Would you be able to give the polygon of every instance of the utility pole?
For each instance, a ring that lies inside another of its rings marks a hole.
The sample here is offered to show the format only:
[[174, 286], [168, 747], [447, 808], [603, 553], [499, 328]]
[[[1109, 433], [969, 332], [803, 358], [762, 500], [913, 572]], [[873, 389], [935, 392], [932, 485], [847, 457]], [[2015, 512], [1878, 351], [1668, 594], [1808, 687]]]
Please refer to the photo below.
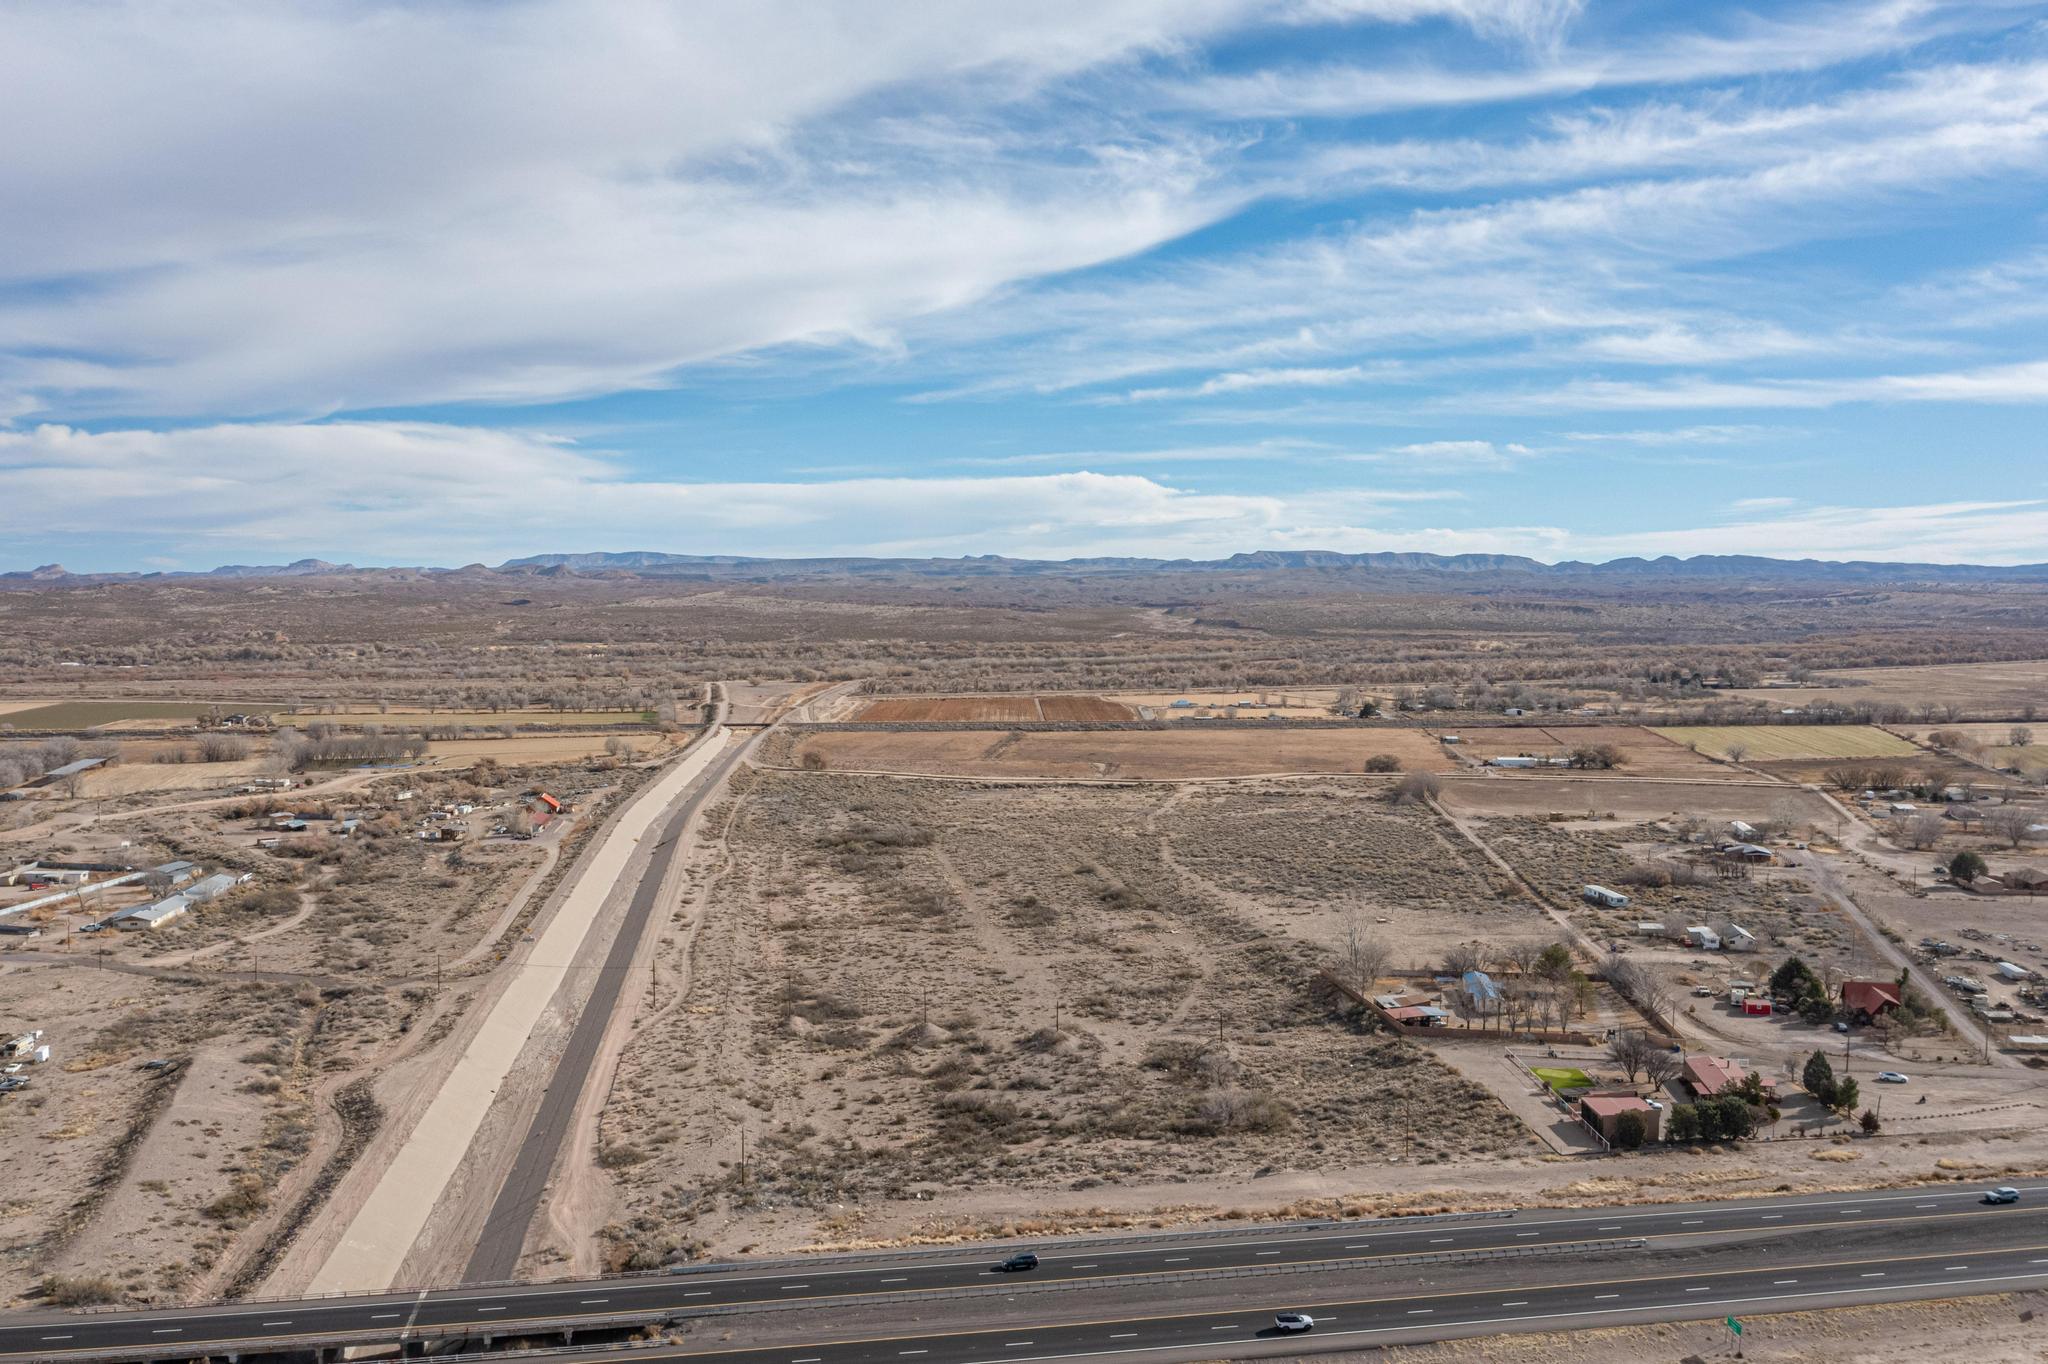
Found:
[[739, 1139], [740, 1149], [739, 1172], [740, 1183], [743, 1187], [747, 1182], [747, 1168], [744, 1123], [739, 1125]]

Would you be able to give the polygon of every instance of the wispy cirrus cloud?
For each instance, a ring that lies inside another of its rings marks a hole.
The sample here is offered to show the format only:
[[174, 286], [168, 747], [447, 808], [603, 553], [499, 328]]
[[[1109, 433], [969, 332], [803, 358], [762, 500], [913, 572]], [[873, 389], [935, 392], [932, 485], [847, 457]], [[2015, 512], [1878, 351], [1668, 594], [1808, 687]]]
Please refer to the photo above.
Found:
[[1855, 403], [1906, 403], [2031, 404], [2048, 402], [2048, 359], [1962, 370], [1885, 374], [1825, 379], [1720, 380], [1701, 376], [1655, 382], [1576, 380], [1552, 390], [1497, 395], [1496, 411], [1572, 410], [1819, 409]]
[[1512, 442], [1502, 443], [1476, 439], [1461, 439], [1411, 443], [1383, 451], [1341, 457], [1349, 461], [1382, 464], [1394, 469], [1414, 473], [1454, 472], [1473, 469], [1506, 470], [1531, 458], [1537, 453], [1526, 445]]
[[[2038, 202], [2048, 175], [2048, 33], [2028, 7], [1994, 0], [1804, 0], [1707, 6], [1593, 6], [1570, 0], [1053, 0], [1030, 11], [974, 0], [932, 14], [820, 0], [441, 5], [405, 0], [282, 7], [245, 0], [0, 4], [0, 220], [0, 431], [14, 441], [2, 491], [52, 502], [48, 469], [69, 469], [104, 514], [30, 529], [85, 541], [146, 517], [104, 470], [168, 498], [202, 496], [235, 543], [282, 543], [291, 525], [335, 527], [374, 545], [520, 542], [538, 526], [647, 528], [743, 548], [960, 544], [1036, 552], [1083, 545], [1257, 543], [1598, 550], [1603, 528], [1649, 525], [1640, 508], [1691, 505], [1669, 468], [1751, 445], [1799, 501], [1704, 527], [1730, 545], [1832, 529], [1800, 470], [1854, 457], [1864, 502], [1918, 504], [1916, 422], [1872, 409], [1921, 410], [2010, 487], [2039, 461], [2016, 410], [2048, 397]], [[2004, 545], [2035, 512], [2007, 505], [1886, 513], [1874, 527], [1937, 548], [1972, 527]], [[463, 486], [428, 500], [490, 528], [447, 535], [383, 492], [422, 495], [404, 460], [435, 463]], [[1519, 525], [1542, 473], [1581, 480], [1569, 527]], [[340, 458], [378, 482], [366, 491], [310, 465]], [[311, 518], [292, 481], [325, 491], [342, 511]], [[502, 428], [593, 432], [592, 443], [544, 442]], [[1441, 480], [1429, 473], [1524, 469], [1529, 478]], [[250, 452], [268, 443], [277, 486]]]
[[1581, 444], [1615, 443], [1642, 446], [1728, 445], [1753, 443], [1762, 440], [1804, 434], [1800, 428], [1772, 425], [1734, 423], [1693, 425], [1671, 428], [1642, 428], [1618, 431], [1570, 431], [1562, 433], [1562, 439]]

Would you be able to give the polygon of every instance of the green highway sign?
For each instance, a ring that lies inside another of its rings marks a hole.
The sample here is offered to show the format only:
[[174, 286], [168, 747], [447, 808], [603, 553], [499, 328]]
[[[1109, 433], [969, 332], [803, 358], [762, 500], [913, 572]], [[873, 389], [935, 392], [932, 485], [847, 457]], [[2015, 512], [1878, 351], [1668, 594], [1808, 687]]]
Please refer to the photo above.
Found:
[[1744, 1328], [1740, 1320], [1732, 1316], [1728, 1316], [1725, 1320], [1727, 1325], [1732, 1332], [1738, 1336], [1742, 1335]]

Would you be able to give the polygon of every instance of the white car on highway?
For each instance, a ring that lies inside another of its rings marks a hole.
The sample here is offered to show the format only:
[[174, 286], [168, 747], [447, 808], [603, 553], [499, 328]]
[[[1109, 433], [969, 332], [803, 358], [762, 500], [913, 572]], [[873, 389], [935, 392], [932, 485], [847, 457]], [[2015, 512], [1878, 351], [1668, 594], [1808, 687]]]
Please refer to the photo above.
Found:
[[1282, 1312], [1275, 1316], [1275, 1329], [1282, 1332], [1306, 1332], [1314, 1329], [1315, 1321], [1311, 1315], [1299, 1312]]

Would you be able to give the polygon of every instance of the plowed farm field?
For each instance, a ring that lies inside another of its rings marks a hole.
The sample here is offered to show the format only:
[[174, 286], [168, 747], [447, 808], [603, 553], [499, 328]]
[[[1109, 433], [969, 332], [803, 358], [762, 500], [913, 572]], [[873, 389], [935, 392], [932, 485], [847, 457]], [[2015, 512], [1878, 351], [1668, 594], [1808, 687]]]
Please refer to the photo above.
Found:
[[806, 734], [794, 751], [799, 762], [815, 756], [831, 770], [976, 777], [1170, 780], [1294, 773], [1319, 774], [1359, 773], [1372, 755], [1391, 754], [1409, 771], [1449, 771], [1455, 766], [1435, 739], [1420, 730], [1184, 730], [1001, 733], [887, 732], [841, 731]]
[[989, 695], [938, 697], [883, 697], [868, 703], [855, 718], [861, 722], [901, 723], [991, 722], [999, 723], [1068, 722], [1117, 722], [1137, 719], [1132, 709], [1096, 696], [1046, 696]]

